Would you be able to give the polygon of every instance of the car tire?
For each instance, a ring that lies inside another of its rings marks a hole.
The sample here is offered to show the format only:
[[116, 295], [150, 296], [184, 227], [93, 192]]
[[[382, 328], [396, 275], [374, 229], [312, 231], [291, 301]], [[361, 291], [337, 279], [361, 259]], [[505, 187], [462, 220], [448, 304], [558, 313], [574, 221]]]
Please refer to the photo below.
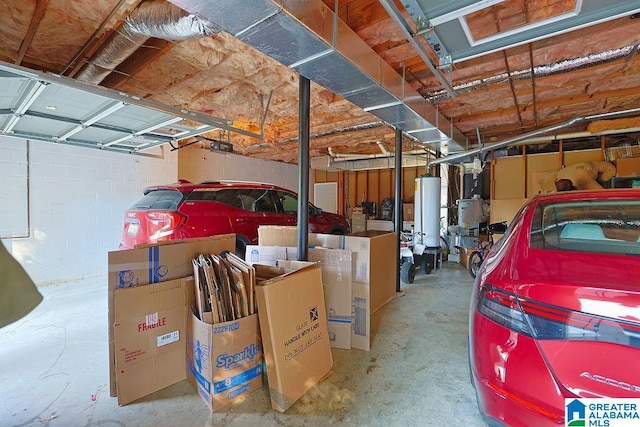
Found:
[[244, 260], [245, 258], [246, 248], [246, 244], [243, 240], [239, 239], [236, 239], [235, 251], [235, 255]]

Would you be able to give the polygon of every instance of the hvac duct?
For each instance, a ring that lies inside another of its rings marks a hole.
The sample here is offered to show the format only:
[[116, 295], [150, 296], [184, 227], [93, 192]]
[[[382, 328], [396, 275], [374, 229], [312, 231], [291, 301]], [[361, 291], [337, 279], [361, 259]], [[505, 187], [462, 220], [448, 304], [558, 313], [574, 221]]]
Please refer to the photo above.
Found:
[[353, 103], [420, 141], [429, 141], [434, 148], [442, 152], [463, 150], [464, 136], [442, 115], [416, 91], [387, 63], [379, 56], [326, 5], [320, 0], [170, 0], [175, 4], [188, 11], [205, 17], [240, 40]]
[[145, 43], [148, 38], [153, 37], [168, 40], [182, 40], [192, 38], [209, 36], [220, 31], [214, 24], [200, 17], [188, 13], [176, 6], [163, 0], [152, 0], [140, 4], [123, 23], [123, 25], [112, 34], [86, 65], [82, 67], [75, 77], [77, 80], [89, 83], [98, 84], [104, 80], [114, 69]]
[[[310, 164], [312, 169], [331, 171], [358, 171], [380, 169], [390, 169], [394, 168], [394, 162], [395, 156], [390, 156], [371, 158], [366, 158], [348, 159], [332, 159], [331, 156], [319, 156], [311, 158]], [[426, 167], [427, 159], [425, 155], [408, 155], [403, 153], [402, 160], [402, 167]]]

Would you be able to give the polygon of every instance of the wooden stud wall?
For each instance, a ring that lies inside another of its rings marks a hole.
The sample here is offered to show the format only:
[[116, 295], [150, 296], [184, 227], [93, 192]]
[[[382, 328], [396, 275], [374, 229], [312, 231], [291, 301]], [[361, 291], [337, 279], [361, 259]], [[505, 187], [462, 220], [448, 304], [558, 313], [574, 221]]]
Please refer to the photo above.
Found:
[[[395, 174], [394, 169], [376, 169], [378, 170], [358, 171], [330, 172], [319, 170], [312, 170], [313, 183], [338, 182], [338, 212], [350, 218], [353, 207], [361, 205], [362, 201], [369, 202], [375, 202], [378, 210], [383, 199], [394, 196], [394, 180]], [[409, 167], [402, 170], [402, 178], [403, 200], [407, 202], [413, 202], [414, 197], [415, 179], [425, 172], [423, 167]]]
[[579, 162], [600, 161], [603, 157], [603, 149], [568, 151], [563, 150], [563, 145], [561, 140], [559, 152], [529, 155], [525, 155], [527, 151], [523, 149], [523, 155], [517, 156], [498, 158], [492, 161], [491, 168], [491, 223], [511, 218], [527, 200], [540, 192], [539, 181], [545, 176], [562, 168]]

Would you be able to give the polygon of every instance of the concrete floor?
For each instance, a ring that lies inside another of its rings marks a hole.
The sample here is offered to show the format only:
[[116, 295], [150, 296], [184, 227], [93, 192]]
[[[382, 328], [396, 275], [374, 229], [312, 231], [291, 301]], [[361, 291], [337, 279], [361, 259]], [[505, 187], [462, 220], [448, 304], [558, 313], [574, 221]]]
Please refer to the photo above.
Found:
[[309, 392], [283, 415], [271, 409], [266, 387], [248, 396], [245, 400], [214, 414], [210, 413], [192, 386], [184, 381], [126, 406], [118, 407], [116, 398], [109, 397], [108, 376], [107, 312], [106, 277], [41, 287], [45, 300], [28, 316], [0, 330], [0, 427], [9, 426], [214, 426], [231, 425], [324, 426], [331, 424], [354, 426], [484, 426], [478, 412], [469, 378], [467, 358], [467, 313], [472, 280], [466, 270], [457, 264], [445, 263], [444, 269], [436, 274], [418, 276], [412, 285], [403, 285], [403, 293], [372, 316], [373, 343], [371, 351], [333, 349], [334, 371], [328, 378]]

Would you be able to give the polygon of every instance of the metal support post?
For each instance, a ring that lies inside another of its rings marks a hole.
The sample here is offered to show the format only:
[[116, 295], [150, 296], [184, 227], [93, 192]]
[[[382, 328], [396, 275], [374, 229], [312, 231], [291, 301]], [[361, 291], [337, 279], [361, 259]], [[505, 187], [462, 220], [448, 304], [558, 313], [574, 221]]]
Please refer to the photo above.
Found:
[[[398, 127], [395, 130], [395, 194], [394, 219], [397, 242], [396, 258], [396, 262], [399, 263], [400, 257], [400, 246], [402, 227], [403, 214], [402, 213], [402, 132]], [[396, 292], [401, 292], [400, 268], [396, 268]]]
[[298, 180], [299, 184], [298, 189], [297, 238], [297, 259], [305, 262], [308, 258], [308, 226], [309, 204], [309, 151], [310, 129], [310, 80], [300, 74], [299, 79], [299, 110], [298, 155]]

